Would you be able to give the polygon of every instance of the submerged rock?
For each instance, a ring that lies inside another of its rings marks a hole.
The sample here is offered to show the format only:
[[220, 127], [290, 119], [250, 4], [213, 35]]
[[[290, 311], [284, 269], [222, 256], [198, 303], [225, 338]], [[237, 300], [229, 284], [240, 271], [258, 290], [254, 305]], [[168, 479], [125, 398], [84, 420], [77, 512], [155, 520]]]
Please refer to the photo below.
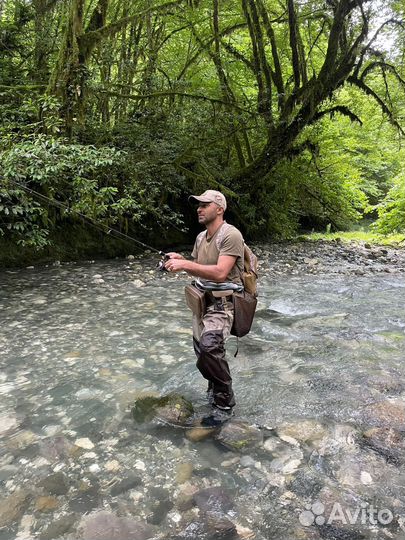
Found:
[[28, 490], [20, 489], [0, 501], [0, 528], [8, 526], [19, 521], [29, 504], [32, 498], [32, 494]]
[[241, 451], [260, 445], [263, 440], [263, 433], [257, 428], [241, 421], [231, 421], [226, 423], [215, 437], [216, 440], [229, 449]]
[[225, 513], [233, 508], [233, 503], [228, 494], [222, 487], [218, 486], [207, 488], [200, 490], [193, 495], [193, 500], [197, 507], [203, 512], [210, 512]]
[[129, 490], [142, 484], [142, 480], [139, 476], [133, 475], [128, 476], [128, 477], [121, 480], [113, 485], [111, 489], [111, 495], [114, 497]]
[[401, 400], [386, 400], [368, 406], [365, 410], [365, 420], [371, 424], [383, 427], [388, 427], [396, 429], [403, 429], [405, 425], [405, 402]]
[[40, 534], [40, 540], [51, 540], [59, 538], [72, 530], [74, 524], [76, 520], [76, 516], [73, 514], [64, 516], [49, 525], [47, 529]]
[[63, 495], [67, 493], [69, 489], [69, 482], [67, 477], [61, 472], [57, 472], [57, 473], [50, 475], [41, 481], [38, 485], [43, 488], [46, 493], [53, 495]]
[[161, 397], [147, 396], [139, 398], [135, 403], [132, 409], [132, 415], [136, 422], [141, 423], [150, 421], [154, 418], [170, 424], [184, 425], [188, 419], [192, 416], [194, 411], [191, 403], [182, 396], [178, 394], [173, 393]]
[[386, 458], [388, 462], [398, 464], [402, 462], [405, 454], [405, 442], [404, 433], [394, 429], [384, 427], [382, 428], [372, 428], [364, 432], [360, 440], [361, 444], [370, 448], [382, 456]]
[[287, 440], [287, 438], [292, 438], [296, 440], [300, 443], [304, 443], [315, 446], [327, 435], [327, 431], [323, 425], [315, 420], [308, 419], [306, 420], [302, 420], [296, 423], [287, 423], [277, 428], [277, 435], [283, 440]]
[[133, 519], [124, 517], [119, 517], [114, 514], [107, 511], [100, 511], [84, 517], [81, 522], [79, 529], [81, 534], [80, 538], [84, 540], [146, 540], [154, 535], [154, 528], [149, 525]]

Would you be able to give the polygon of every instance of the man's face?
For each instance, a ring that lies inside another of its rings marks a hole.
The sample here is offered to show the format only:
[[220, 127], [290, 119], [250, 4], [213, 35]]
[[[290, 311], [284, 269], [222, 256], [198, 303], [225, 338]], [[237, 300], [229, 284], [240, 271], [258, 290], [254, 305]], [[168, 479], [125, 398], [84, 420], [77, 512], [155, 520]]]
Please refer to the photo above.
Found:
[[202, 224], [207, 225], [215, 220], [217, 216], [221, 213], [221, 208], [215, 203], [207, 203], [199, 202], [197, 209], [198, 218], [198, 222]]

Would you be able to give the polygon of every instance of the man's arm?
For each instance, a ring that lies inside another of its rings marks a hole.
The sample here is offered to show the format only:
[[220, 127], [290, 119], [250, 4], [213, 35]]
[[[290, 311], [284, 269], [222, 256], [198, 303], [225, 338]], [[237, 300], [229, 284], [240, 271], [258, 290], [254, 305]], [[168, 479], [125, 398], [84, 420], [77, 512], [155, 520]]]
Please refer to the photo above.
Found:
[[[226, 279], [229, 273], [235, 264], [237, 257], [226, 255], [219, 256], [217, 265], [204, 265], [182, 258], [172, 257], [166, 262], [165, 267], [168, 271], [174, 272], [185, 271], [194, 276], [217, 282], [224, 282]], [[174, 253], [168, 255], [179, 255]]]

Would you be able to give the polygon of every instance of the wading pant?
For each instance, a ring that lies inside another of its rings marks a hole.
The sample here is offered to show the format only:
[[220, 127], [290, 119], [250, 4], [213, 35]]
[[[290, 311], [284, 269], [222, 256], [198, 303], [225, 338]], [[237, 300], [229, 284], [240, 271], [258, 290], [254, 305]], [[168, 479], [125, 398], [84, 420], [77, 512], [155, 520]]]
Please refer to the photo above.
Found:
[[225, 358], [225, 341], [229, 336], [233, 321], [233, 306], [232, 302], [227, 302], [223, 303], [221, 299], [208, 307], [206, 314], [200, 320], [193, 314], [193, 340], [194, 348], [197, 358], [197, 366], [203, 377], [209, 381], [209, 387], [213, 392], [214, 404], [220, 407], [233, 407], [235, 404], [234, 395], [232, 389], [232, 380], [228, 363]]

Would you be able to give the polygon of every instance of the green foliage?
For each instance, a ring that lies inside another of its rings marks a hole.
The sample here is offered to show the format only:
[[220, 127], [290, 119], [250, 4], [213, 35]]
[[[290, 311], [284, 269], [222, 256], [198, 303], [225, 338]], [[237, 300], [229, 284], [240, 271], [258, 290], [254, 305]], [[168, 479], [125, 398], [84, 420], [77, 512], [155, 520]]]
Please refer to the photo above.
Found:
[[393, 180], [393, 185], [384, 199], [380, 204], [376, 206], [378, 210], [378, 219], [374, 225], [376, 231], [383, 234], [398, 233], [405, 233], [405, 174], [403, 171]]

